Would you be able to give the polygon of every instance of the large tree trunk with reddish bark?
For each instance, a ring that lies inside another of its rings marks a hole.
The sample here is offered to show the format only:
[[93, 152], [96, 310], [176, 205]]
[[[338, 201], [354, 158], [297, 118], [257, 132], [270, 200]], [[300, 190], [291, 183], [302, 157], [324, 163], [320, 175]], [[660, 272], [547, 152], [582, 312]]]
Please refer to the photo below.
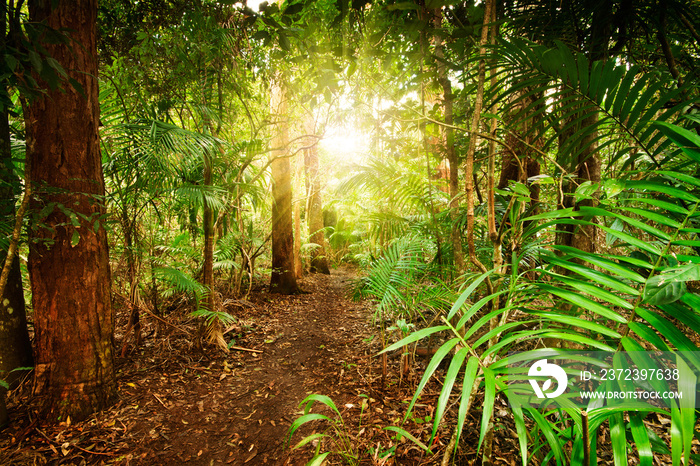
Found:
[[300, 292], [294, 270], [294, 246], [292, 212], [291, 166], [288, 151], [289, 129], [287, 120], [287, 97], [283, 78], [279, 78], [279, 83], [273, 86], [271, 103], [273, 116], [276, 120], [275, 135], [272, 139], [271, 163], [272, 185], [272, 230], [271, 234], [272, 248], [272, 269], [270, 287], [270, 292], [284, 294], [296, 294]]
[[[307, 219], [310, 237], [310, 242], [320, 246], [313, 250], [310, 265], [310, 272], [315, 273], [330, 274], [327, 256], [327, 249], [323, 219], [322, 201], [321, 194], [321, 185], [319, 175], [319, 169], [318, 150], [316, 145], [313, 145], [304, 151], [304, 161], [308, 201], [307, 206]], [[310, 127], [309, 132], [311, 135], [315, 129]]]
[[83, 93], [67, 86], [63, 91], [49, 91], [45, 98], [32, 102], [25, 116], [27, 131], [27, 156], [31, 161], [31, 177], [36, 193], [30, 205], [35, 216], [30, 233], [29, 270], [31, 278], [36, 340], [35, 392], [44, 396], [49, 417], [81, 419], [112, 404], [117, 395], [113, 359], [113, 313], [111, 305], [110, 275], [107, 239], [104, 227], [104, 184], [98, 138], [99, 115], [96, 40], [97, 2], [93, 0], [60, 1], [54, 10], [50, 0], [29, 0], [30, 20], [39, 22], [44, 21], [52, 28], [69, 30], [72, 41], [72, 47], [48, 43], [43, 45], [82, 87]]

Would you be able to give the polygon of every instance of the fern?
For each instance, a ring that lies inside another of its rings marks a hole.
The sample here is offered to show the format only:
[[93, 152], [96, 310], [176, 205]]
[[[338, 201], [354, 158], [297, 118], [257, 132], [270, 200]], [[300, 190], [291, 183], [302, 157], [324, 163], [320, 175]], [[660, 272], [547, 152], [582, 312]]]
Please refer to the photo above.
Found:
[[208, 292], [207, 289], [188, 274], [176, 268], [165, 266], [153, 268], [154, 276], [167, 286], [163, 293], [165, 297], [177, 292], [192, 294], [198, 303]]
[[[598, 117], [596, 124], [581, 128], [559, 148], [560, 152], [575, 160], [586, 147], [581, 142], [594, 135], [599, 151], [621, 146], [612, 162], [625, 158], [627, 165], [644, 154], [658, 167], [664, 163], [658, 157], [670, 144], [652, 123], [656, 121], [677, 121], [688, 102], [679, 101], [684, 91], [675, 87], [675, 82], [666, 82], [644, 72], [636, 65], [617, 64], [614, 60], [590, 62], [583, 53], [574, 53], [560, 41], [552, 48], [515, 38], [509, 41], [501, 40], [490, 53], [490, 62], [497, 81], [486, 97], [492, 104], [498, 104], [509, 117], [506, 127], [517, 127], [525, 120], [533, 123], [527, 134], [543, 142], [541, 149], [544, 153], [552, 147], [559, 134], [570, 128], [560, 126], [560, 122], [575, 118], [574, 125], [593, 115]], [[551, 127], [557, 131], [546, 136]], [[640, 151], [633, 155], [632, 148], [636, 148]]]

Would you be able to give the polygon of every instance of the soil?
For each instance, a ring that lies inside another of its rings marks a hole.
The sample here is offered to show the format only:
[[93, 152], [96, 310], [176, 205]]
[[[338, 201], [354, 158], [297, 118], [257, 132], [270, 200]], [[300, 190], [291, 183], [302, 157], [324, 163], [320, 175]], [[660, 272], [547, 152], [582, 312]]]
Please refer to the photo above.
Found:
[[[317, 440], [297, 449], [290, 448], [312, 433], [328, 433], [321, 441], [320, 451], [332, 451], [328, 464], [342, 464], [342, 453], [358, 459], [358, 464], [416, 465], [440, 463], [450, 433], [440, 431], [432, 446], [434, 456], [426, 455], [417, 445], [383, 428], [398, 424], [422, 441], [429, 441], [433, 405], [439, 389], [429, 384], [407, 423], [400, 424], [420, 376], [420, 364], [411, 367], [411, 374], [400, 376], [400, 356], [389, 359], [389, 376], [383, 381], [381, 359], [375, 357], [380, 347], [371, 318], [372, 304], [353, 302], [346, 295], [354, 276], [351, 268], [334, 269], [331, 276], [309, 275], [300, 282], [307, 294], [292, 296], [269, 294], [262, 286], [246, 301], [222, 300], [226, 310], [235, 316], [238, 323], [225, 335], [236, 347], [227, 354], [210, 346], [202, 353], [194, 344], [197, 325], [184, 310], [168, 313], [167, 333], [158, 336], [152, 335], [157, 322], [146, 314], [142, 318], [146, 337], [142, 345], [117, 361], [120, 400], [110, 409], [82, 422], [51, 424], [41, 420], [30, 393], [30, 381], [8, 396], [11, 424], [0, 433], [0, 465], [22, 464], [215, 465], [303, 465], [311, 459]], [[338, 408], [342, 421], [323, 404], [315, 403], [311, 411], [328, 415], [336, 424], [326, 421], [306, 422], [289, 440], [288, 433], [293, 422], [303, 414], [302, 400], [311, 394], [327, 395]], [[472, 413], [467, 421], [465, 436], [476, 445], [479, 412]], [[517, 447], [512, 441], [496, 438], [494, 447], [502, 451], [517, 451]], [[456, 464], [471, 464], [475, 457], [474, 451], [461, 453]], [[500, 462], [512, 465], [517, 456], [508, 453]], [[120, 328], [125, 328], [127, 315], [119, 315]]]

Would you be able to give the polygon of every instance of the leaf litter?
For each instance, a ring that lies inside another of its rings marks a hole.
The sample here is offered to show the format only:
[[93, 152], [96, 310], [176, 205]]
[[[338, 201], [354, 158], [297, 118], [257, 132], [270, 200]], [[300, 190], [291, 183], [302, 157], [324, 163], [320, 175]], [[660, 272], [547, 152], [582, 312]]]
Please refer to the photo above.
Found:
[[[437, 378], [427, 386], [409, 419], [404, 423], [405, 412], [425, 363], [419, 360], [408, 376], [399, 377], [401, 363], [398, 356], [391, 359], [386, 386], [382, 387], [381, 360], [375, 356], [381, 350], [371, 318], [371, 302], [353, 303], [348, 297], [348, 288], [354, 278], [354, 270], [344, 267], [333, 271], [331, 276], [308, 275], [300, 282], [308, 294], [289, 296], [270, 294], [262, 285], [245, 304], [228, 308], [241, 325], [229, 333], [235, 334], [235, 350], [225, 354], [210, 346], [203, 354], [195, 348], [194, 339], [180, 331], [158, 336], [148, 332], [159, 324], [145, 315], [143, 319], [144, 344], [116, 361], [119, 399], [114, 406], [82, 422], [45, 423], [41, 418], [37, 400], [31, 398], [30, 380], [7, 398], [11, 422], [0, 434], [0, 465], [172, 465], [304, 465], [312, 457], [316, 441], [296, 451], [290, 448], [307, 435], [323, 432], [328, 426], [319, 421], [301, 428], [288, 440], [287, 430], [304, 409], [298, 404], [311, 393], [328, 395], [340, 409], [346, 432], [362, 465], [439, 465], [451, 432], [442, 428], [428, 455], [410, 441], [383, 428], [392, 425], [400, 426], [419, 440], [427, 441], [430, 435], [432, 407], [440, 391]], [[479, 412], [474, 411], [467, 421], [463, 451], [458, 454], [456, 464], [471, 464], [475, 459]], [[166, 318], [195, 336], [198, 323], [187, 316], [187, 310], [176, 308]], [[507, 435], [496, 442], [508, 452], [517, 451], [516, 441]], [[339, 452], [331, 439], [322, 439], [321, 451]], [[326, 464], [342, 464], [340, 454], [330, 454]], [[120, 328], [126, 328], [127, 312], [118, 312]], [[512, 464], [505, 457], [499, 464]]]

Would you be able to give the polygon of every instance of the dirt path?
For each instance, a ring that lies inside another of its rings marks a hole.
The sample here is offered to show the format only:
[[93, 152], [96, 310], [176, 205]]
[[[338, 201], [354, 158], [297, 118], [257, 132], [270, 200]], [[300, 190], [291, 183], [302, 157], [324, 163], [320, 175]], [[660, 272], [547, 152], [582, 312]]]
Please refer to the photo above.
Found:
[[[309, 459], [309, 450], [291, 453], [284, 443], [289, 426], [299, 415], [299, 403], [311, 392], [331, 396], [345, 411], [361, 405], [360, 395], [371, 390], [370, 347], [361, 340], [369, 334], [367, 305], [351, 302], [346, 296], [351, 274], [347, 269], [338, 269], [330, 276], [308, 276], [301, 284], [309, 294], [290, 296], [271, 295], [263, 291], [252, 296], [249, 306], [230, 305], [229, 310], [239, 318], [235, 345], [259, 352], [237, 351], [224, 355], [211, 349], [205, 358], [193, 350], [191, 339], [175, 333], [165, 339], [147, 338], [145, 346], [118, 363], [120, 400], [114, 408], [83, 423], [47, 427], [33, 421], [32, 405], [21, 404], [11, 409], [14, 421], [2, 434], [0, 441], [0, 464], [186, 464], [199, 465], [228, 464], [232, 465], [303, 464]], [[195, 326], [182, 322], [191, 331]], [[294, 444], [303, 437], [295, 435]]]
[[[199, 363], [183, 367], [184, 372], [158, 376], [149, 374], [136, 384], [150, 387], [150, 392], [143, 392], [130, 404], [149, 413], [149, 418], [142, 417], [132, 429], [146, 435], [134, 452], [134, 459], [141, 459], [143, 464], [153, 464], [154, 457], [161, 464], [174, 464], [173, 460], [195, 464], [223, 463], [232, 465], [283, 464], [288, 452], [283, 447], [286, 431], [297, 416], [298, 404], [310, 393], [317, 392], [344, 399], [352, 398], [355, 394], [345, 391], [344, 379], [353, 376], [344, 370], [361, 358], [356, 347], [365, 329], [366, 315], [358, 304], [349, 302], [344, 295], [348, 277], [344, 269], [330, 277], [318, 276], [307, 278], [302, 285], [309, 294], [298, 296], [257, 295], [253, 308], [246, 308], [242, 321], [258, 322], [260, 327], [237, 341], [237, 345], [262, 352], [235, 352], [225, 359], [217, 359], [208, 365]], [[187, 377], [188, 368], [196, 377]], [[179, 382], [182, 378], [188, 378], [186, 385]]]

